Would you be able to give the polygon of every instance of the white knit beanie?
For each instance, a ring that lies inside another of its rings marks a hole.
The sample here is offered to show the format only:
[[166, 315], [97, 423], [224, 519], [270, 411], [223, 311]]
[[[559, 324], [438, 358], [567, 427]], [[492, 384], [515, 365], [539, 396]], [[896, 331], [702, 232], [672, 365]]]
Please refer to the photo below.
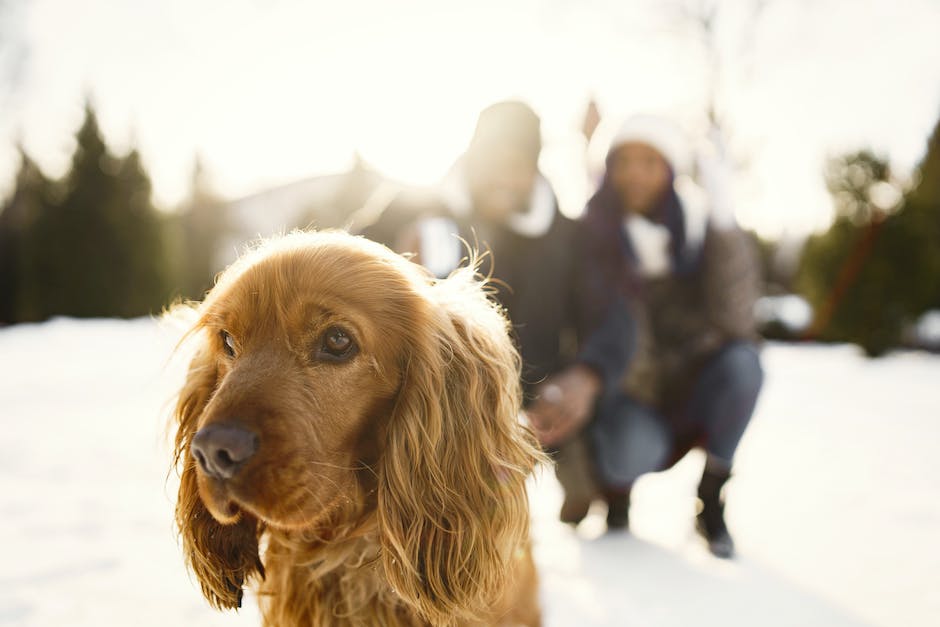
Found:
[[608, 155], [616, 149], [627, 143], [635, 142], [647, 144], [657, 150], [666, 160], [670, 165], [675, 175], [690, 174], [692, 166], [692, 152], [691, 147], [682, 130], [668, 119], [652, 115], [635, 115], [627, 120], [616, 133], [610, 143], [607, 151]]

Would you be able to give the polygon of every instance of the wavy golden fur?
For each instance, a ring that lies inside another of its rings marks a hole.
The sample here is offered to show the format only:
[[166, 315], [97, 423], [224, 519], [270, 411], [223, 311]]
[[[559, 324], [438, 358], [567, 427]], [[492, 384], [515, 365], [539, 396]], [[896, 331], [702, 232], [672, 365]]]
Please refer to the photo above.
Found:
[[[181, 477], [176, 516], [186, 559], [210, 604], [220, 609], [240, 606], [243, 585], [256, 584], [265, 625], [539, 625], [536, 578], [528, 543], [528, 510], [525, 479], [542, 456], [529, 429], [520, 422], [519, 358], [508, 336], [506, 320], [470, 267], [443, 281], [434, 280], [417, 265], [368, 240], [337, 232], [296, 233], [266, 242], [230, 267], [196, 310], [198, 320], [188, 336], [199, 344], [176, 408], [175, 458]], [[213, 477], [190, 451], [195, 434], [213, 425], [234, 425], [256, 436], [257, 450], [230, 479]], [[354, 344], [341, 359], [323, 351], [325, 333], [344, 346], [343, 334]]]

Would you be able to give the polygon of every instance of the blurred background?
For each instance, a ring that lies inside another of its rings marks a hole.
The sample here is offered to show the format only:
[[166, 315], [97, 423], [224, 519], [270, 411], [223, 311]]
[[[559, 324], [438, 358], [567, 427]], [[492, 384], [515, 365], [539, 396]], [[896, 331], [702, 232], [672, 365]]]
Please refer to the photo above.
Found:
[[[618, 625], [728, 624], [726, 616], [747, 607], [742, 624], [932, 625], [939, 613], [940, 468], [932, 450], [940, 437], [938, 388], [940, 340], [940, 2], [933, 0], [558, 0], [450, 2], [357, 0], [341, 3], [276, 0], [0, 0], [0, 327], [0, 527], [15, 544], [0, 561], [0, 624], [121, 624], [148, 602], [153, 624], [208, 624], [209, 615], [190, 586], [167, 597], [137, 596], [134, 580], [160, 585], [144, 560], [123, 561], [145, 544], [159, 571], [188, 585], [173, 541], [158, 421], [180, 373], [161, 371], [175, 336], [147, 320], [77, 322], [74, 318], [134, 319], [158, 313], [174, 299], [199, 297], [251, 239], [302, 227], [352, 227], [356, 211], [389, 191], [432, 185], [444, 175], [468, 143], [478, 111], [498, 99], [520, 98], [542, 117], [542, 162], [565, 214], [577, 218], [596, 183], [606, 140], [624, 117], [648, 111], [670, 116], [693, 137], [711, 137], [723, 150], [736, 217], [760, 248], [765, 291], [755, 310], [768, 344], [768, 387], [742, 449], [737, 490], [751, 495], [729, 514], [741, 535], [742, 562], [718, 567], [687, 547], [687, 530], [669, 527], [654, 511], [689, 508], [690, 493], [671, 503], [656, 485], [683, 480], [683, 465], [647, 481], [635, 539], [603, 540], [589, 526], [573, 535], [552, 525], [558, 495], [552, 479], [535, 491], [542, 538], [560, 548], [541, 554], [551, 624]], [[148, 452], [140, 458], [115, 444], [123, 435]], [[666, 591], [677, 586], [689, 600], [689, 616]], [[128, 595], [102, 614], [114, 585]], [[127, 496], [126, 508], [114, 510], [113, 495]], [[139, 501], [139, 490], [153, 490], [155, 501]], [[115, 466], [130, 471], [115, 484]]]
[[768, 296], [796, 293], [812, 305], [813, 315], [793, 299], [762, 304], [768, 334], [809, 333], [822, 339], [857, 342], [874, 354], [907, 343], [938, 345], [937, 315], [923, 316], [940, 305], [938, 229], [940, 81], [937, 3], [929, 0], [845, 2], [704, 1], [630, 2], [395, 3], [356, 2], [337, 7], [297, 2], [72, 2], [5, 0], [0, 5], [0, 169], [3, 323], [41, 320], [53, 315], [137, 316], [153, 311], [173, 296], [197, 297], [246, 239], [303, 226], [340, 227], [384, 183], [430, 185], [444, 174], [467, 143], [478, 111], [497, 98], [515, 97], [530, 103], [543, 119], [543, 164], [566, 214], [577, 216], [592, 189], [597, 158], [587, 142], [632, 113], [650, 111], [676, 118], [693, 137], [718, 130], [733, 171], [731, 190], [738, 219], [762, 243]]

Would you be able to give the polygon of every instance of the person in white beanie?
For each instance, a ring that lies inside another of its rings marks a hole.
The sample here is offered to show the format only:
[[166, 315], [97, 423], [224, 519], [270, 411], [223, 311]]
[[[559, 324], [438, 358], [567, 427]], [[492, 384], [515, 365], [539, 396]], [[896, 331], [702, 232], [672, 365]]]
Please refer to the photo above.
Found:
[[[630, 488], [641, 474], [666, 469], [693, 447], [702, 446], [708, 456], [698, 491], [701, 504], [696, 526], [716, 556], [731, 557], [735, 549], [724, 519], [723, 487], [730, 476], [734, 453], [753, 412], [763, 380], [752, 308], [759, 291], [759, 270], [751, 241], [733, 222], [725, 196], [711, 195], [721, 202], [709, 206], [682, 189], [692, 166], [692, 150], [679, 129], [666, 119], [650, 116], [637, 116], [627, 121], [610, 143], [603, 180], [588, 204], [583, 222], [592, 240], [592, 261], [598, 273], [611, 278], [630, 302], [637, 327], [636, 353], [618, 391], [605, 397], [583, 437], [591, 449], [596, 491], [608, 500], [608, 528], [627, 528]], [[561, 517], [575, 524], [586, 514], [590, 501], [583, 486], [564, 486], [568, 496]]]

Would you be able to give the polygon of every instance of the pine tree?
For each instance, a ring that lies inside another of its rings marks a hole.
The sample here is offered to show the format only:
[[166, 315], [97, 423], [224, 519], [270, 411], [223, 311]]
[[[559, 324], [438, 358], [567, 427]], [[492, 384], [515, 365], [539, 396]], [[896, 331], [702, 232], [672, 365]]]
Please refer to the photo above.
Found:
[[909, 192], [900, 204], [889, 202], [898, 193], [892, 190], [889, 164], [866, 150], [834, 160], [829, 165], [826, 178], [837, 209], [837, 218], [827, 232], [810, 240], [805, 248], [798, 277], [798, 287], [814, 306], [817, 315], [812, 335], [822, 340], [857, 342], [871, 355], [879, 355], [902, 342], [904, 330], [926, 309], [940, 305], [940, 196], [940, 151], [936, 129], [919, 170], [920, 183]]
[[116, 304], [115, 315], [129, 317], [159, 311], [167, 300], [169, 288], [169, 263], [165, 246], [166, 221], [155, 209], [151, 200], [151, 182], [141, 162], [139, 153], [133, 149], [120, 163], [116, 174], [117, 193], [110, 207], [125, 261], [122, 267], [116, 269], [115, 282], [124, 298]]
[[85, 317], [142, 315], [157, 310], [166, 297], [165, 255], [161, 222], [150, 201], [150, 182], [135, 151], [122, 160], [110, 154], [100, 132], [96, 116], [90, 105], [86, 105], [84, 121], [76, 136], [76, 147], [70, 170], [62, 183], [61, 198], [44, 209], [32, 230], [30, 252], [37, 294], [37, 310], [41, 319], [55, 314]]
[[917, 182], [905, 199], [904, 213], [908, 214], [909, 230], [917, 234], [927, 248], [922, 274], [926, 289], [914, 307], [917, 314], [929, 309], [940, 308], [940, 121], [939, 119], [928, 141], [926, 154], [918, 168]]
[[0, 213], [0, 325], [37, 319], [34, 284], [31, 279], [35, 272], [30, 266], [30, 234], [37, 218], [51, 202], [53, 183], [20, 146], [20, 167], [16, 175], [13, 194]]
[[83, 317], [108, 315], [112, 309], [112, 285], [109, 280], [110, 269], [122, 261], [114, 246], [114, 226], [109, 222], [105, 205], [113, 194], [113, 176], [117, 163], [108, 152], [100, 133], [96, 117], [90, 106], [86, 106], [85, 119], [76, 136], [76, 147], [71, 167], [62, 184], [62, 198], [46, 207], [38, 219], [31, 238], [30, 257], [36, 273], [38, 310], [42, 318], [54, 315], [69, 315]]

